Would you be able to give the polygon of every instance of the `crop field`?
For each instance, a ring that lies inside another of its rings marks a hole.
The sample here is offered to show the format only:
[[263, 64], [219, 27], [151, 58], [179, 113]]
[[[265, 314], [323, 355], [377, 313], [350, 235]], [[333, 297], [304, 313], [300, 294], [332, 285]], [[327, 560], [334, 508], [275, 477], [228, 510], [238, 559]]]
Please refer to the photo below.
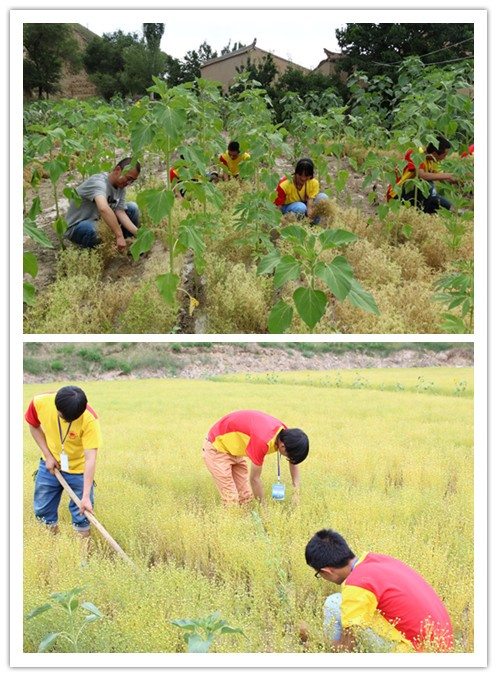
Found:
[[[80, 383], [101, 420], [105, 446], [98, 452], [94, 514], [133, 561], [135, 568], [119, 557], [93, 528], [89, 555], [85, 556], [70, 524], [66, 496], [60, 506], [60, 532], [55, 536], [37, 523], [32, 512], [33, 478], [39, 456], [26, 424], [24, 434], [24, 614], [51, 601], [49, 595], [80, 588], [79, 601], [95, 605], [101, 615], [81, 633], [77, 651], [97, 653], [181, 653], [187, 650], [182, 631], [171, 620], [205, 619], [216, 611], [228, 625], [243, 632], [218, 634], [209, 651], [223, 653], [326, 653], [323, 640], [322, 609], [326, 596], [337, 590], [333, 584], [315, 579], [303, 556], [306, 543], [319, 528], [333, 528], [343, 534], [356, 553], [371, 550], [396, 556], [420, 572], [442, 597], [452, 619], [458, 652], [473, 652], [473, 382], [471, 369], [442, 368], [421, 370], [359, 370], [362, 385], [356, 386], [357, 370], [324, 373], [260, 374], [250, 383], [242, 374], [232, 381], [161, 379]], [[267, 458], [262, 476], [266, 499], [262, 504], [224, 509], [200, 454], [206, 432], [222, 415], [239, 408], [261, 409], [308, 433], [311, 447], [308, 459], [301, 466], [300, 500], [294, 498], [287, 466], [281, 470], [288, 494], [283, 502], [271, 500], [271, 486], [277, 478], [276, 457]], [[69, 630], [62, 610], [55, 608], [24, 621], [24, 652], [36, 652], [46, 634]], [[24, 407], [36, 393], [57, 389], [62, 383], [24, 385]], [[71, 652], [71, 645], [60, 636], [50, 651]], [[75, 628], [80, 626], [86, 614], [78, 608]], [[420, 376], [434, 387], [416, 387]], [[304, 622], [309, 627], [306, 637], [299, 630]]]
[[[288, 94], [284, 102], [284, 122], [276, 122], [263, 90], [243, 78], [228, 96], [220, 93], [217, 84], [202, 79], [170, 89], [159, 80], [138, 103], [62, 100], [26, 104], [24, 112], [24, 333], [184, 333], [188, 334], [273, 333], [473, 333], [474, 281], [473, 157], [460, 157], [474, 137], [472, 67], [468, 62], [445, 68], [427, 67], [409, 58], [401, 67], [403, 86], [389, 96], [389, 106], [380, 103], [389, 79], [379, 78], [363, 86], [358, 73], [347, 108], [330, 89], [313, 103]], [[141, 207], [140, 233], [126, 253], [118, 253], [109, 229], [101, 223], [102, 242], [95, 250], [63, 249], [64, 213], [77, 185], [94, 173], [112, 170], [117, 161], [129, 155], [142, 162], [141, 176], [126, 195]], [[440, 133], [450, 139], [453, 147], [442, 168], [458, 176], [459, 184], [439, 187], [454, 209], [428, 215], [395, 199], [386, 203], [385, 190], [405, 164], [402, 157], [410, 147], [422, 160], [422, 149]], [[319, 225], [282, 216], [274, 204], [278, 180], [292, 174], [297, 160], [306, 155], [314, 160], [315, 176], [330, 199], [323, 202]], [[232, 138], [251, 156], [240, 164], [240, 179], [212, 184], [204, 176], [212, 169]], [[176, 196], [168, 176], [172, 165], [180, 172], [186, 199]], [[429, 109], [429, 118], [418, 114]]]

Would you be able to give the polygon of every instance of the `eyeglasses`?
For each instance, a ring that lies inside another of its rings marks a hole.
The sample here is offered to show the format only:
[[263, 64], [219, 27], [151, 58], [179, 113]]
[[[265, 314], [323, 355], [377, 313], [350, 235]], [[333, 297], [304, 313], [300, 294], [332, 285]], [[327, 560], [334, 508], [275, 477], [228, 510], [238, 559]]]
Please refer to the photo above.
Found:
[[315, 572], [314, 577], [320, 579], [318, 578], [322, 578], [321, 573], [320, 575], [320, 570], [319, 570]]

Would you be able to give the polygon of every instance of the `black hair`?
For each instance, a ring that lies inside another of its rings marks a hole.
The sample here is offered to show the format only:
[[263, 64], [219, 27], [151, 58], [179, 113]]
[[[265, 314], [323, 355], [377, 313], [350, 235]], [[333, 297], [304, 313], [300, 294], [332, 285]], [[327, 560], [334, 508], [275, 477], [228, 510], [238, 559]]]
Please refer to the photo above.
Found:
[[308, 543], [305, 550], [306, 563], [317, 571], [327, 567], [340, 568], [346, 566], [349, 561], [356, 556], [349, 547], [344, 538], [338, 533], [330, 529], [328, 530], [324, 529], [317, 532]]
[[[115, 169], [119, 168], [123, 169], [131, 163], [132, 159], [131, 157], [128, 157], [123, 159], [117, 163]], [[138, 173], [140, 173], [141, 169], [141, 163], [137, 161], [135, 165], [136, 170], [137, 169]]]
[[87, 404], [87, 398], [83, 390], [76, 386], [65, 386], [58, 390], [55, 397], [55, 404], [57, 411], [61, 413], [65, 421], [72, 422], [81, 416], [85, 411]]
[[309, 440], [307, 434], [300, 429], [294, 428], [296, 429], [282, 429], [277, 437], [284, 443], [289, 461], [294, 465], [296, 465], [304, 461], [308, 454], [309, 450]]
[[303, 174], [312, 178], [314, 174], [314, 165], [313, 161], [309, 158], [301, 158], [297, 163], [295, 169], [295, 174]]
[[427, 153], [431, 153], [436, 152], [437, 154], [441, 154], [447, 149], [451, 149], [451, 143], [445, 138], [439, 135], [437, 138], [438, 148], [432, 143], [430, 142], [427, 147], [426, 150]]
[[228, 151], [233, 151], [240, 152], [240, 147], [239, 142], [235, 141], [230, 141], [228, 145]]

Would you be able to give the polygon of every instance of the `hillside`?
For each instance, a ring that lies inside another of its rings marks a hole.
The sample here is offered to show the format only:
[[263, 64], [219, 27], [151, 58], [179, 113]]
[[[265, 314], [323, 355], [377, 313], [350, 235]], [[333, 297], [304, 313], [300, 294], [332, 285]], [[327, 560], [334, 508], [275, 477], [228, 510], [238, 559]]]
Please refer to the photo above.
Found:
[[259, 372], [350, 369], [381, 367], [424, 367], [443, 366], [462, 367], [473, 366], [473, 345], [468, 343], [442, 343], [438, 344], [414, 343], [363, 343], [359, 344], [341, 343], [159, 343], [36, 343], [25, 343], [24, 352], [24, 383], [35, 383], [66, 380], [97, 380], [163, 378], [188, 378], [207, 379], [216, 375], [244, 372]]

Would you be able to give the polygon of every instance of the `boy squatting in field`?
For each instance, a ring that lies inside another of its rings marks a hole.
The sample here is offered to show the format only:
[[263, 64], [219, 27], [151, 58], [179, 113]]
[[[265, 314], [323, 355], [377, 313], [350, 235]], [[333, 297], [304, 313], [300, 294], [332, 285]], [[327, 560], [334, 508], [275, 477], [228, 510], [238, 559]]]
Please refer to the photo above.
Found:
[[84, 514], [85, 509], [92, 513], [93, 488], [97, 451], [102, 443], [100, 425], [97, 415], [88, 405], [85, 393], [78, 386], [65, 386], [56, 392], [46, 393], [35, 396], [28, 407], [25, 416], [32, 436], [44, 456], [40, 461], [36, 477], [34, 497], [34, 511], [37, 518], [56, 532], [58, 521], [58, 509], [63, 489], [54, 472], [55, 468], [59, 469], [67, 482], [81, 501], [79, 509], [71, 499], [69, 506], [74, 528], [81, 537], [90, 536], [90, 522]]
[[94, 248], [99, 242], [97, 227], [97, 222], [100, 216], [112, 231], [116, 239], [116, 246], [119, 251], [124, 251], [126, 247], [125, 237], [136, 236], [139, 225], [139, 210], [137, 204], [133, 202], [126, 203], [126, 187], [134, 182], [138, 177], [141, 167], [139, 162], [131, 169], [124, 173], [123, 169], [131, 163], [131, 158], [125, 158], [118, 163], [112, 172], [103, 172], [91, 176], [75, 189], [82, 199], [79, 207], [72, 199], [66, 217], [68, 227], [63, 238], [85, 248]]
[[341, 593], [330, 594], [325, 603], [325, 635], [337, 651], [352, 651], [367, 647], [369, 652], [447, 652], [453, 649], [453, 634], [450, 618], [442, 602], [430, 585], [415, 571], [402, 562], [390, 556], [366, 552], [356, 557], [342, 536], [332, 530], [321, 530], [314, 535], [307, 545], [305, 551], [306, 563], [316, 571], [316, 576], [341, 586]]
[[[445, 159], [451, 147], [450, 142], [443, 137], [437, 137], [438, 148], [431, 143], [427, 147], [425, 153], [425, 161], [417, 168], [411, 157], [413, 149], [408, 150], [404, 158], [408, 162], [395, 184], [402, 187], [401, 199], [415, 205], [426, 213], [435, 213], [441, 207], [450, 210], [451, 202], [438, 194], [434, 185], [434, 181], [446, 182], [455, 184], [459, 181], [453, 174], [439, 171], [438, 163]], [[429, 193], [426, 198], [420, 189], [417, 190], [417, 198], [415, 188], [409, 185], [408, 181], [416, 177], [429, 183]], [[389, 185], [387, 191], [387, 201], [398, 197], [393, 187]]]
[[222, 177], [223, 182], [232, 178], [239, 178], [239, 163], [251, 157], [246, 151], [241, 155], [239, 142], [235, 141], [230, 141], [228, 145], [227, 151], [219, 156], [219, 160], [227, 169], [223, 168]]
[[[225, 506], [231, 503], [245, 504], [252, 499], [252, 495], [261, 501], [264, 496], [261, 477], [263, 463], [267, 455], [278, 451], [288, 459], [293, 486], [298, 492], [300, 481], [298, 465], [308, 456], [309, 442], [307, 435], [300, 429], [288, 429], [286, 425], [277, 419], [260, 411], [248, 410], [240, 410], [228, 414], [219, 420], [209, 431], [203, 446], [202, 455], [208, 469], [212, 475]], [[250, 473], [250, 488], [248, 482], [249, 474], [245, 456], [252, 461]]]
[[312, 160], [308, 158], [302, 158], [297, 163], [294, 173], [290, 179], [283, 177], [279, 182], [277, 186], [277, 197], [274, 203], [279, 208], [283, 215], [289, 212], [296, 214], [298, 218], [302, 218], [307, 215], [314, 225], [319, 223], [319, 217], [314, 217], [313, 208], [316, 203], [323, 199], [328, 199], [328, 195], [319, 192], [319, 184], [318, 180], [313, 178], [314, 174], [314, 164]]

